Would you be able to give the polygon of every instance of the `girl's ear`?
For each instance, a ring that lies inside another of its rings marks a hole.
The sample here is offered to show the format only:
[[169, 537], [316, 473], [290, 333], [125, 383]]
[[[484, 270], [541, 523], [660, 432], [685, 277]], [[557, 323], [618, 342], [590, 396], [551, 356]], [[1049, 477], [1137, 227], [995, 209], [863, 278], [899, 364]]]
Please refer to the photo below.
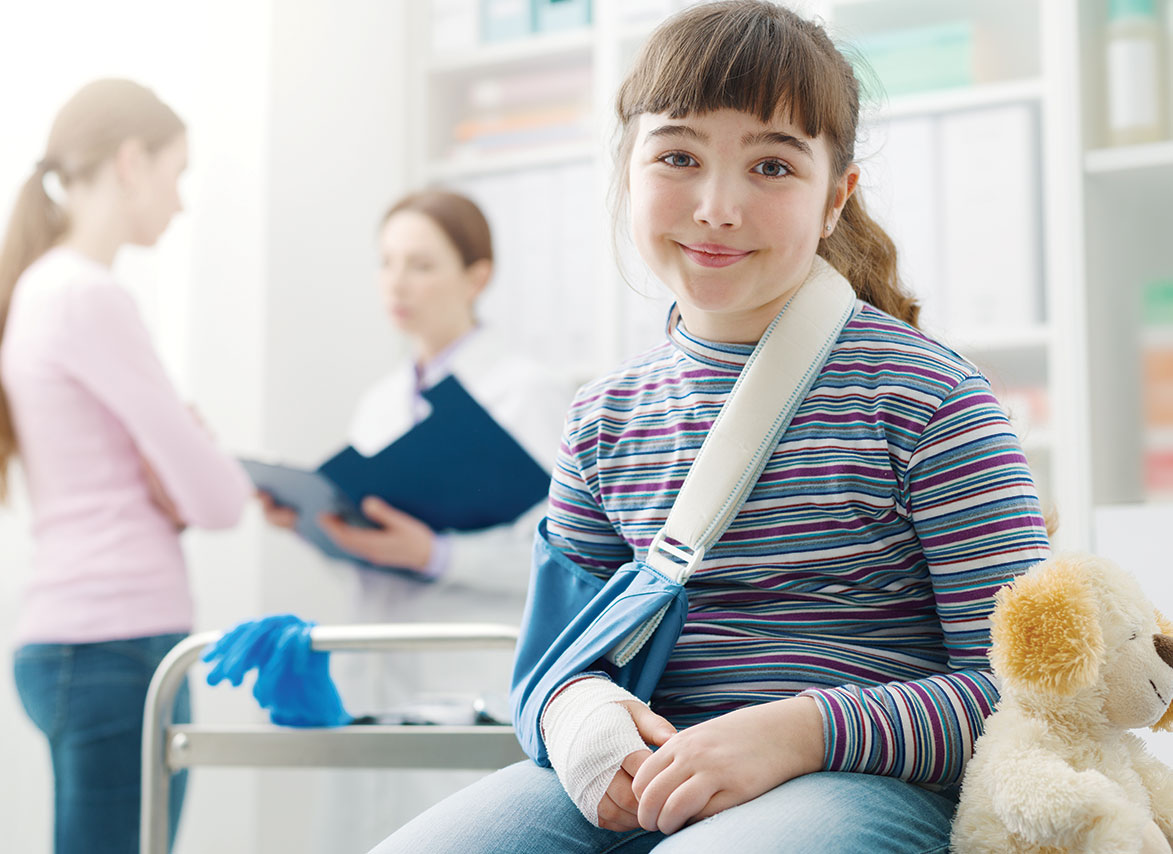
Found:
[[1105, 652], [1098, 605], [1091, 585], [1084, 576], [1078, 564], [1058, 558], [1044, 562], [997, 592], [994, 612], [991, 618], [991, 661], [997, 673], [1006, 683], [1066, 697], [1096, 682]]
[[[1173, 731], [1173, 704], [1171, 704], [1162, 717], [1154, 724], [1150, 727], [1153, 731], [1164, 732]], [[1159, 610], [1154, 609], [1156, 621], [1161, 633], [1166, 635], [1173, 636], [1173, 624]]]
[[147, 158], [147, 153], [142, 141], [136, 138], [127, 138], [118, 146], [113, 159], [115, 173], [120, 185], [127, 187], [135, 183], [143, 162]]
[[834, 206], [837, 216], [856, 189], [861, 173], [860, 167], [852, 162], [837, 183], [834, 199]]
[[833, 185], [828, 200], [828, 209], [825, 214], [824, 220], [827, 227], [823, 237], [829, 237], [838, 221], [847, 202], [855, 191], [857, 187], [861, 172], [857, 164], [851, 163], [845, 171]]

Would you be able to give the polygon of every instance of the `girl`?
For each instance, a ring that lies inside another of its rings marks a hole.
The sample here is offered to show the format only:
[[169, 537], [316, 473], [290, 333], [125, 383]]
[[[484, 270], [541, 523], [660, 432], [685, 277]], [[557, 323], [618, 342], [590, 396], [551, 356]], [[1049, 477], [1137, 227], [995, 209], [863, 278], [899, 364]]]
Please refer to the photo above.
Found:
[[[560, 426], [572, 391], [540, 366], [518, 355], [500, 334], [476, 322], [476, 306], [494, 273], [490, 225], [477, 205], [461, 194], [429, 189], [398, 199], [382, 218], [379, 231], [379, 292], [389, 318], [410, 344], [410, 354], [362, 397], [351, 422], [349, 442], [367, 456], [383, 449], [428, 413], [422, 392], [452, 374], [547, 471], [553, 468]], [[543, 501], [513, 524], [474, 533], [435, 533], [423, 522], [372, 496], [361, 509], [378, 527], [358, 528], [330, 516], [322, 520], [323, 528], [344, 550], [397, 572], [357, 569], [358, 588], [352, 618], [361, 623], [421, 621], [483, 621], [516, 623], [521, 616], [534, 528], [545, 512]], [[503, 694], [508, 684], [508, 660], [498, 652], [484, 654], [387, 656], [385, 664], [372, 656], [335, 657], [334, 665], [348, 707], [375, 712], [441, 689]], [[371, 785], [359, 787], [351, 783], [361, 776], [348, 771], [335, 787], [347, 805], [348, 820], [329, 830], [335, 848], [361, 850], [451, 792], [476, 779], [472, 774], [413, 772], [408, 780], [390, 777], [386, 772], [371, 773]], [[292, 529], [297, 523], [296, 513], [262, 496], [269, 522]]]
[[[178, 535], [187, 524], [219, 529], [235, 524], [251, 492], [240, 465], [219, 451], [168, 381], [130, 296], [109, 269], [122, 245], [153, 246], [181, 207], [177, 183], [187, 161], [186, 131], [180, 119], [150, 91], [128, 80], [101, 80], [83, 87], [57, 114], [44, 155], [19, 193], [0, 255], [0, 310], [5, 316], [0, 352], [4, 407], [0, 412], [0, 487], [7, 488], [7, 463], [19, 453], [31, 498], [35, 547], [34, 570], [16, 631], [15, 682], [26, 712], [48, 739], [55, 781], [55, 851], [59, 854], [131, 854], [138, 851], [142, 714], [148, 683], [162, 656], [192, 628], [192, 604]], [[184, 785], [178, 779], [171, 806], [174, 833]], [[176, 702], [176, 720], [190, 720], [186, 691]], [[55, 200], [46, 191], [47, 179], [56, 183]]]
[[821, 28], [767, 1], [735, 0], [690, 8], [655, 31], [619, 92], [619, 171], [640, 255], [676, 296], [665, 343], [582, 390], [571, 409], [551, 490], [547, 534], [553, 546], [601, 577], [643, 552], [662, 523], [707, 432], [762, 332], [809, 275], [828, 263], [855, 287], [857, 307], [738, 516], [689, 581], [689, 617], [649, 707], [595, 672], [568, 680], [543, 711], [543, 733], [554, 769], [523, 763], [500, 771], [417, 818], [375, 851], [612, 852], [945, 852], [960, 773], [997, 695], [987, 664], [988, 618], [996, 588], [1049, 554], [1046, 530], [1024, 455], [986, 380], [965, 360], [915, 329], [917, 306], [899, 286], [892, 243], [863, 211], [853, 155], [859, 107], [857, 79]]

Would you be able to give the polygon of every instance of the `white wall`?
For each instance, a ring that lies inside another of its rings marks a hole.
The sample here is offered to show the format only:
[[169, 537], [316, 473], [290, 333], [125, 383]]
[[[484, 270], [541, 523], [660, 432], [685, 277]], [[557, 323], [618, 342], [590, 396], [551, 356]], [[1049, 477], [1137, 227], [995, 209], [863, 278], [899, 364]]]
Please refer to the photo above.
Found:
[[[134, 290], [176, 384], [198, 406], [224, 446], [237, 453], [262, 453], [313, 463], [342, 444], [344, 427], [360, 390], [383, 371], [395, 346], [373, 291], [375, 226], [382, 209], [405, 188], [399, 124], [403, 101], [401, 3], [358, 0], [209, 0], [200, 4], [138, 0], [45, 0], [37, 4], [5, 4], [0, 12], [0, 110], [0, 218], [5, 217], [16, 188], [40, 155], [54, 110], [80, 85], [95, 76], [129, 75], [155, 88], [189, 123], [192, 161], [184, 187], [188, 209], [154, 252], [120, 256], [118, 269]], [[264, 529], [254, 507], [239, 528], [229, 533], [184, 535], [201, 628], [221, 627], [243, 618], [285, 609], [325, 623], [345, 618], [349, 580], [285, 537]], [[195, 769], [176, 854], [222, 850], [294, 854], [313, 850], [309, 831], [289, 817], [310, 815], [319, 794], [314, 774]], [[5, 851], [49, 852], [51, 784], [43, 741], [22, 713], [9, 677], [0, 678], [0, 825], [6, 829]], [[21, 585], [27, 576], [30, 550], [27, 509], [19, 502], [0, 512], [0, 641], [7, 651]], [[203, 721], [242, 721], [258, 717], [247, 693], [196, 685], [196, 715]]]
[[[393, 341], [374, 288], [376, 230], [382, 213], [403, 189], [403, 11], [400, 2], [284, 0], [275, 4], [269, 126], [266, 255], [269, 296], [266, 313], [265, 448], [290, 460], [318, 461], [341, 446], [350, 414], [361, 392], [388, 368]], [[262, 600], [264, 612], [291, 611], [324, 622], [347, 621], [352, 571], [329, 564], [288, 537], [272, 534], [262, 544]], [[320, 828], [327, 776], [306, 771], [262, 773], [260, 815], [302, 816], [303, 821], [268, 821], [258, 839], [257, 852], [331, 851], [317, 846], [331, 835]]]

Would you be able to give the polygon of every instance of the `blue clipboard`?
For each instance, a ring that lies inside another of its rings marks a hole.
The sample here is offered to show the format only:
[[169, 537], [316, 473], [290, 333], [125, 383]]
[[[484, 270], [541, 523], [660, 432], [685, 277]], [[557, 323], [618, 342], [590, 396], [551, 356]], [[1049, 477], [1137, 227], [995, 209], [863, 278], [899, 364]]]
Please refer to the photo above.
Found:
[[358, 509], [364, 497], [373, 495], [428, 524], [434, 531], [475, 531], [513, 521], [547, 496], [551, 477], [508, 432], [466, 391], [453, 375], [422, 393], [432, 410], [429, 415], [380, 452], [368, 458], [349, 445], [314, 471], [247, 460], [242, 461], [256, 486], [299, 513], [299, 533], [327, 554], [365, 564], [362, 560], [340, 550], [316, 524], [320, 512], [336, 513], [351, 524], [371, 525]]

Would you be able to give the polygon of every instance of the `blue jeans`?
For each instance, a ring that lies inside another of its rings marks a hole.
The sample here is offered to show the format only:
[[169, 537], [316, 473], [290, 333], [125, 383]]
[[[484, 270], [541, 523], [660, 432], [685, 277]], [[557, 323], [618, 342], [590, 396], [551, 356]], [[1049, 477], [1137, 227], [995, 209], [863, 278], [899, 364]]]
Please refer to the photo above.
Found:
[[669, 835], [639, 830], [622, 833], [599, 829], [589, 824], [567, 797], [554, 772], [526, 760], [496, 772], [443, 801], [405, 825], [370, 854], [612, 854], [682, 854], [686, 852], [736, 852], [742, 854], [943, 854], [948, 851], [950, 825], [956, 805], [956, 790], [939, 794], [895, 779], [863, 774], [822, 772], [796, 778], [752, 800]]
[[[184, 635], [170, 634], [136, 639], [84, 644], [29, 644], [16, 650], [14, 667], [16, 687], [27, 714], [48, 739], [54, 775], [54, 849], [57, 854], [139, 854], [142, 728], [145, 698], [150, 680], [161, 659]], [[172, 843], [180, 812], [187, 772], [180, 772], [173, 780], [170, 805]], [[173, 719], [176, 723], [190, 722], [190, 698], [186, 681], [177, 694]]]

